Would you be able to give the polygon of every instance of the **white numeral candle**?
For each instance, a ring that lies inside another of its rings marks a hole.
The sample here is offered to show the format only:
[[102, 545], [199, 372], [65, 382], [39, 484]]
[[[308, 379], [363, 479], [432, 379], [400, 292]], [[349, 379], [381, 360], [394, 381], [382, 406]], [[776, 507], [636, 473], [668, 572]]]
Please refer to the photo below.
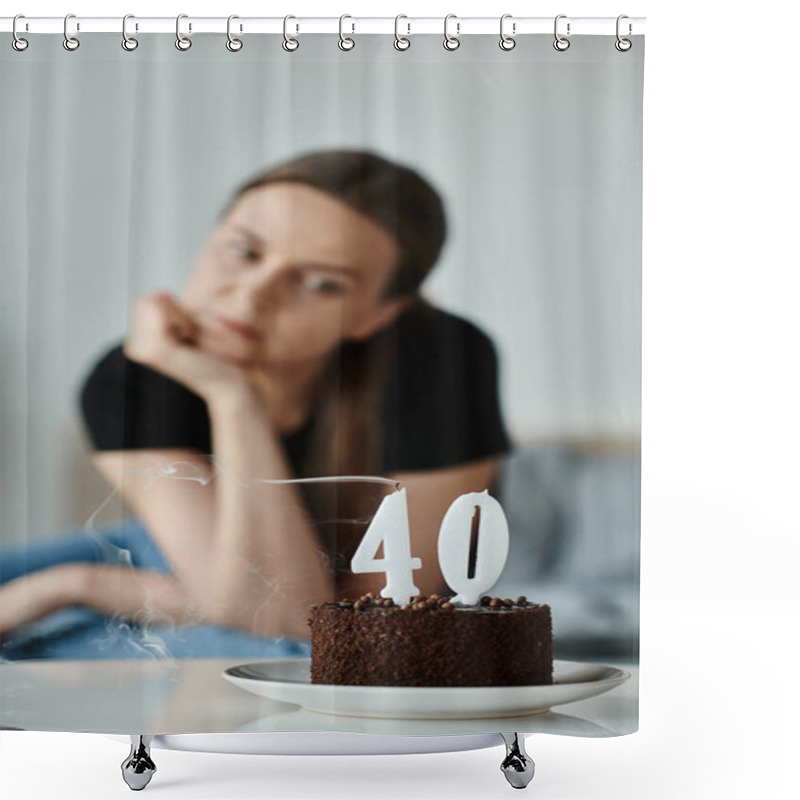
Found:
[[[353, 573], [385, 572], [387, 581], [385, 588], [381, 592], [382, 597], [390, 597], [398, 605], [406, 604], [420, 592], [413, 582], [413, 570], [421, 568], [421, 560], [410, 555], [410, 537], [406, 490], [402, 489], [385, 497], [378, 509], [351, 560], [351, 569]], [[382, 542], [383, 546], [383, 559], [375, 557]]]
[[462, 495], [453, 502], [442, 521], [438, 541], [438, 555], [440, 567], [447, 583], [457, 594], [452, 601], [467, 604], [476, 604], [482, 594], [489, 590], [499, 578], [505, 565], [509, 549], [509, 532], [507, 520], [499, 502], [485, 491], [480, 493], [470, 493]]

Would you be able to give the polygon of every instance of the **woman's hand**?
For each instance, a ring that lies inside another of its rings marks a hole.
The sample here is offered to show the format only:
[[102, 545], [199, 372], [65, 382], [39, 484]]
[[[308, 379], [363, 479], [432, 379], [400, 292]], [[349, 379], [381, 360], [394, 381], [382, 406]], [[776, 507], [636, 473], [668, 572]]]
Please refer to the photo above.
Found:
[[144, 625], [194, 625], [211, 623], [190, 598], [181, 583], [172, 575], [124, 565], [75, 562], [54, 566], [18, 577], [0, 586], [0, 638], [5, 637], [18, 628], [42, 618], [64, 607], [78, 605], [95, 610], [107, 615], [129, 619]]
[[167, 292], [160, 292], [138, 298], [133, 309], [130, 335], [123, 349], [126, 356], [132, 360], [157, 370], [186, 386], [204, 399], [209, 400], [221, 393], [238, 390], [249, 384], [252, 367], [246, 368], [232, 361], [227, 361], [202, 349], [200, 345], [202, 330], [199, 322]]
[[41, 618], [63, 607], [79, 603], [84, 593], [84, 576], [83, 565], [70, 563], [49, 568], [18, 577], [0, 586], [0, 638], [4, 637], [17, 628]]

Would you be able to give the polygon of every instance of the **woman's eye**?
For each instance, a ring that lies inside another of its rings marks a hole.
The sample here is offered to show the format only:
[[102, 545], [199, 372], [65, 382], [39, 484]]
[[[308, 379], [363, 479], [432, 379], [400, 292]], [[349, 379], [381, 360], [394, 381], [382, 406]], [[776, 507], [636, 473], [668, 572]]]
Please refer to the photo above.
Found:
[[344, 288], [341, 284], [330, 280], [322, 276], [312, 273], [303, 276], [302, 281], [303, 288], [310, 291], [326, 295], [334, 295], [341, 294]]
[[244, 259], [250, 261], [257, 260], [258, 254], [245, 243], [238, 242], [232, 244], [232, 247], [237, 254]]

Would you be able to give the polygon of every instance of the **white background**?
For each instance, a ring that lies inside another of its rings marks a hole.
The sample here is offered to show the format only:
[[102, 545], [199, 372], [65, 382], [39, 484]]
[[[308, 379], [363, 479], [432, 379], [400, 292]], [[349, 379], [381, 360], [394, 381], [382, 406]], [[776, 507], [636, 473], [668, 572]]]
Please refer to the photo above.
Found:
[[[96, 16], [243, 15], [353, 16], [436, 15], [487, 16], [516, 15], [648, 16], [645, 85], [641, 720], [638, 734], [609, 741], [531, 736], [527, 745], [537, 764], [537, 775], [526, 793], [535, 798], [637, 798], [787, 798], [797, 796], [797, 717], [800, 707], [794, 657], [800, 602], [795, 580], [800, 530], [795, 500], [800, 399], [797, 383], [799, 261], [796, 249], [798, 165], [797, 65], [793, 34], [800, 26], [800, 9], [794, 3], [668, 2], [570, 2], [568, 8], [546, 3], [501, 8], [487, 1], [405, 3], [348, 0], [347, 7], [301, 0], [282, 6], [238, 0], [236, 7], [196, 0], [190, 6], [142, 1], [134, 5], [84, 0], [80, 8], [34, 0], [17, 11], [30, 16]], [[491, 798], [511, 795], [498, 767], [503, 753], [499, 749], [442, 755], [332, 758], [231, 756], [153, 751], [159, 770], [146, 792], [162, 798]], [[1, 732], [0, 737], [0, 785], [4, 798], [105, 798], [129, 795], [118, 768], [128, 748], [103, 736], [69, 733]]]

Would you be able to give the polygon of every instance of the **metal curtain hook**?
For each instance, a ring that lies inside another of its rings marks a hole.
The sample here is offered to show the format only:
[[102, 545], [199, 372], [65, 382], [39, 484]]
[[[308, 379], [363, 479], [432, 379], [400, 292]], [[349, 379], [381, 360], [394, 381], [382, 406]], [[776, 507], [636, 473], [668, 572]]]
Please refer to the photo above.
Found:
[[[180, 29], [180, 21], [184, 18], [188, 18], [188, 14], [179, 14], [176, 19], [176, 40], [175, 44], [176, 48], [182, 51], [188, 50], [192, 45], [192, 41], [187, 37], [182, 36]], [[188, 28], [191, 32], [191, 23]]]
[[[500, 40], [499, 45], [502, 50], [507, 51], [512, 49], [515, 47], [516, 43], [515, 39], [511, 36], [506, 35], [504, 32], [504, 23], [507, 18], [512, 18], [512, 14], [503, 14], [500, 20]], [[516, 27], [515, 23], [512, 23], [512, 33], [516, 34]]]
[[[568, 18], [565, 14], [560, 14], [555, 17], [554, 26], [554, 48], [559, 51], [562, 52], [568, 49], [570, 45], [569, 39], [559, 34], [558, 28], [559, 20]], [[568, 21], [567, 26], [567, 37], [570, 33], [570, 24]]]
[[12, 29], [13, 38], [12, 39], [12, 45], [13, 49], [19, 52], [26, 50], [29, 44], [28, 40], [19, 36], [17, 32], [17, 19], [25, 18], [24, 15], [18, 14], [13, 18]]
[[[80, 43], [76, 37], [71, 37], [68, 32], [68, 20], [71, 18], [76, 18], [76, 14], [67, 14], [64, 19], [64, 38], [63, 47], [69, 51], [74, 51], [79, 47]], [[79, 25], [77, 25], [77, 30], [79, 30]]]
[[[243, 40], [233, 37], [231, 31], [231, 23], [233, 19], [239, 19], [238, 15], [232, 15], [228, 17], [227, 26], [227, 38], [226, 47], [231, 52], [237, 52], [243, 48]], [[243, 29], [240, 25], [240, 31]]]
[[444, 37], [443, 46], [449, 51], [455, 51], [460, 45], [460, 41], [457, 37], [460, 32], [460, 22], [457, 22], [456, 30], [457, 34], [456, 36], [450, 36], [448, 32], [448, 23], [451, 18], [457, 18], [457, 14], [449, 14], [445, 16], [444, 25]]
[[[347, 18], [352, 19], [351, 15], [345, 14], [339, 18], [339, 40], [338, 45], [341, 50], [346, 51], [352, 50], [354, 48], [355, 42], [353, 38], [345, 37], [343, 33], [343, 21]], [[355, 32], [355, 24], [351, 22], [352, 32]]]
[[[626, 52], [632, 48], [632, 41], [627, 38], [622, 38], [620, 31], [621, 27], [621, 20], [630, 18], [626, 15], [621, 15], [617, 18], [616, 25], [616, 39], [615, 46], [618, 51], [622, 52]], [[632, 31], [632, 26], [629, 22], [628, 27], [628, 35], [631, 35]]]
[[[284, 40], [282, 44], [284, 50], [291, 52], [295, 51], [299, 46], [299, 40], [288, 36], [288, 31], [287, 27], [289, 19], [297, 19], [292, 15], [284, 16], [283, 33]], [[299, 33], [299, 24], [296, 24], [296, 29]]]
[[[122, 26], [122, 41], [121, 46], [127, 51], [132, 51], [136, 49], [139, 43], [137, 39], [128, 35], [127, 32], [127, 20], [135, 17], [131, 14], [127, 14], [123, 17]], [[138, 24], [137, 29], [138, 31]]]
[[[409, 38], [400, 37], [399, 32], [399, 20], [402, 18], [408, 19], [406, 15], [402, 14], [395, 17], [395, 36], [394, 47], [399, 51], [403, 51], [409, 48], [411, 43]], [[410, 23], [407, 23], [407, 35], [410, 35]]]

